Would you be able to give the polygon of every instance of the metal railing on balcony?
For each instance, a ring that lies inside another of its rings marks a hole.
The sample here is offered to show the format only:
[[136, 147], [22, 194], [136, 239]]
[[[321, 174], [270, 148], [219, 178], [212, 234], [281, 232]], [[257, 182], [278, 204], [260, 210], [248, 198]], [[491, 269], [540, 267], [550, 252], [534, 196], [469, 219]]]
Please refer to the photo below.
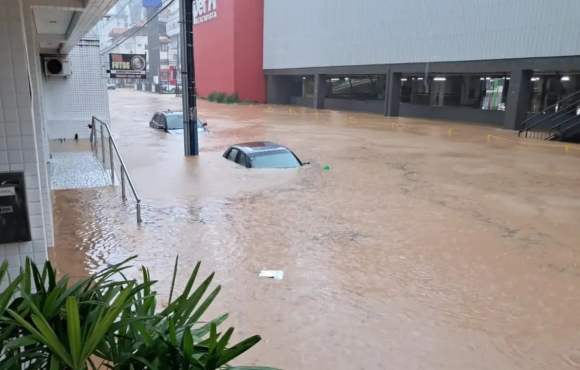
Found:
[[118, 169], [120, 179], [122, 200], [127, 201], [126, 190], [126, 182], [128, 184], [136, 203], [136, 216], [138, 225], [142, 222], [141, 211], [141, 199], [128, 172], [124, 161], [113, 138], [109, 125], [105, 122], [93, 116], [91, 122], [91, 135], [90, 137], [91, 147], [96, 157], [101, 160], [105, 169], [109, 168], [112, 185], [115, 185], [116, 170]]

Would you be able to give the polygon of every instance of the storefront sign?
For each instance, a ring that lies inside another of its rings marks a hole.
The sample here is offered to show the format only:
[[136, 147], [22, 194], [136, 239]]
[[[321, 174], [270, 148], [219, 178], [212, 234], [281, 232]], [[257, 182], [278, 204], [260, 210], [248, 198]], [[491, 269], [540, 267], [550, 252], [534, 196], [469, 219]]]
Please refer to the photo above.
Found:
[[146, 54], [110, 54], [110, 77], [113, 78], [138, 79], [146, 79]]
[[213, 19], [217, 18], [217, 0], [194, 0], [193, 5], [194, 24], [198, 24], [206, 22]]

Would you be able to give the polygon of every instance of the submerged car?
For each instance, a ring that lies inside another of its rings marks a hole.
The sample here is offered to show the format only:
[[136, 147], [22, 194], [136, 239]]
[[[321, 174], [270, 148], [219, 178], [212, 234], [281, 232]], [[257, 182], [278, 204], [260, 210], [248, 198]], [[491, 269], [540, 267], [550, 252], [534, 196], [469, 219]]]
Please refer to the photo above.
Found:
[[303, 166], [305, 164], [287, 147], [272, 142], [262, 141], [260, 142], [252, 142], [233, 145], [224, 152], [223, 157], [229, 160], [239, 164], [247, 168], [295, 168]]
[[[177, 130], [183, 130], [183, 116], [182, 112], [165, 111], [155, 113], [149, 123], [149, 126], [156, 129], [162, 129], [166, 131]], [[198, 131], [208, 131], [206, 122], [200, 118], [198, 118], [197, 125]]]

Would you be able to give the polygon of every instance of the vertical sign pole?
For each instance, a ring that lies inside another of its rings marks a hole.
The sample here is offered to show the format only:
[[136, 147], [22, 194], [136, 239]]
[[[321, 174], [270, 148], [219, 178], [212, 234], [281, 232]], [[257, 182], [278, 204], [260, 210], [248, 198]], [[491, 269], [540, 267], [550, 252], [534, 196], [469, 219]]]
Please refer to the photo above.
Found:
[[181, 34], [181, 52], [182, 62], [181, 66], [182, 84], [183, 117], [184, 121], [184, 147], [186, 156], [197, 156], [199, 152], [197, 124], [196, 90], [194, 60], [193, 29], [193, 5], [192, 0], [180, 0]]

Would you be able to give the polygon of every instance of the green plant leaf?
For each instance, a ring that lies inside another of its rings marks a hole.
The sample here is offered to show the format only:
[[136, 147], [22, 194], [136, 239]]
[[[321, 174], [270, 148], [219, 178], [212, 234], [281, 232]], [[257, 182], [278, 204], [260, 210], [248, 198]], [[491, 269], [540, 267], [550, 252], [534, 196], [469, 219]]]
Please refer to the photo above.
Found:
[[172, 277], [172, 281], [169, 295], [168, 304], [171, 304], [174, 291], [176, 278], [178, 267], [178, 262], [179, 256], [177, 255], [175, 259], [175, 262]]
[[256, 335], [248, 338], [244, 340], [230, 348], [225, 350], [222, 355], [218, 364], [217, 365], [218, 367], [224, 365], [248, 350], [260, 341], [261, 337]]
[[[18, 275], [0, 294], [0, 316], [3, 313], [10, 303], [13, 297], [16, 290], [19, 286], [22, 279], [22, 275]], [[1, 278], [0, 281], [1, 283]]]
[[34, 314], [32, 315], [32, 319], [34, 326], [26, 321], [24, 318], [8, 308], [8, 313], [17, 321], [19, 325], [29, 332], [39, 341], [48, 347], [66, 363], [70, 366], [72, 366], [72, 364], [65, 348], [56, 336], [54, 332], [46, 322], [40, 317]]
[[209, 307], [219, 293], [221, 289], [221, 286], [217, 286], [214, 290], [205, 300], [195, 312], [187, 321], [186, 323], [189, 324], [193, 323], [199, 320], [201, 317]]
[[96, 321], [87, 337], [82, 350], [83, 357], [88, 357], [96, 348], [124, 307], [128, 299], [132, 292], [132, 288], [128, 287], [119, 294], [111, 306], [100, 319], [101, 320]]
[[189, 329], [186, 329], [183, 334], [182, 347], [183, 352], [185, 355], [187, 360], [193, 358], [194, 352], [193, 342], [193, 338]]
[[82, 358], [82, 342], [79, 313], [78, 304], [75, 297], [68, 297], [66, 304], [67, 326], [69, 349], [73, 364], [75, 368], [80, 368], [81, 364], [85, 362], [87, 358]]

